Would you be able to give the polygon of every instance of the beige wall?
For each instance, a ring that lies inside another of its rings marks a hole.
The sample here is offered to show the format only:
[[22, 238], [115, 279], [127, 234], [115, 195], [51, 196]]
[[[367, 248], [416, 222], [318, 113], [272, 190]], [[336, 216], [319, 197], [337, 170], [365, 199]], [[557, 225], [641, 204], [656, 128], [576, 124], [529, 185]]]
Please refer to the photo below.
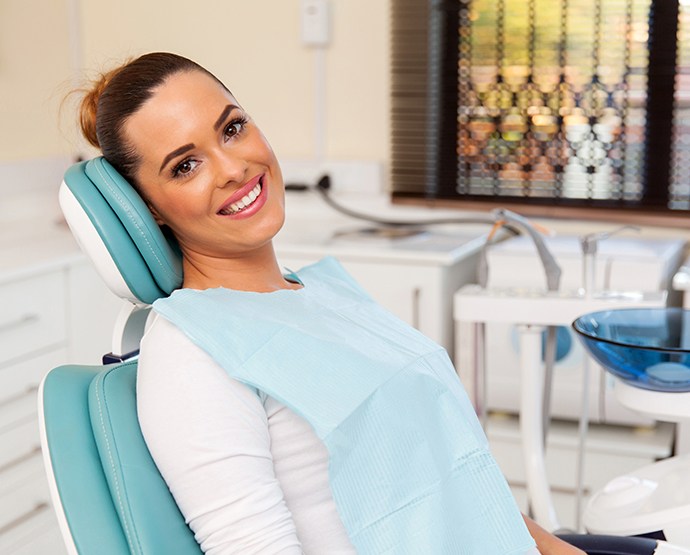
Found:
[[35, 157], [51, 157], [65, 153], [67, 148], [66, 141], [58, 124], [58, 108], [63, 97], [70, 88], [70, 63], [67, 7], [65, 0], [0, 0], [0, 161], [28, 159]]
[[[317, 68], [314, 51], [300, 44], [299, 0], [157, 0], [0, 0], [0, 89], [3, 130], [0, 139], [0, 161], [62, 154], [76, 149], [71, 113], [63, 114], [63, 129], [58, 125], [57, 106], [71, 85], [69, 15], [70, 6], [77, 6], [80, 38], [81, 75], [93, 76], [96, 71], [110, 67], [126, 57], [154, 50], [170, 50], [189, 56], [219, 75], [258, 122], [282, 159], [311, 159], [316, 153], [315, 99]], [[329, 159], [357, 159], [387, 163], [389, 158], [389, 36], [389, 0], [331, 0], [333, 19], [332, 42], [325, 55], [325, 143], [321, 149]]]

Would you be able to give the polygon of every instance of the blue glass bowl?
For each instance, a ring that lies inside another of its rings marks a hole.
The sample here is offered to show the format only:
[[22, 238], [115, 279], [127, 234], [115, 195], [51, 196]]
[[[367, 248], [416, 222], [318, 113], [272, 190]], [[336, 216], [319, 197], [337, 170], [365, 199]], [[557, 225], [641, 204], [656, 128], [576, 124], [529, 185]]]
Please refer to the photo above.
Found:
[[572, 325], [585, 348], [599, 364], [611, 373], [634, 386], [655, 391], [674, 392], [690, 392], [690, 311], [678, 308], [635, 308], [601, 311], [584, 315], [575, 320]]

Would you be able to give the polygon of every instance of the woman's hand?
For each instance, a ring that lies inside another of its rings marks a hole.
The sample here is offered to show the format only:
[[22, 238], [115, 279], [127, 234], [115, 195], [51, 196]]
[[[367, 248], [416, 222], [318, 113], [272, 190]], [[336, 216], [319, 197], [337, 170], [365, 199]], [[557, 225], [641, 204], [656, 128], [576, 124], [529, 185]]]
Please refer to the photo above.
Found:
[[522, 516], [527, 526], [529, 532], [535, 541], [538, 549], [541, 555], [586, 555], [585, 552], [576, 547], [571, 545], [555, 536], [544, 529], [531, 519], [525, 515]]

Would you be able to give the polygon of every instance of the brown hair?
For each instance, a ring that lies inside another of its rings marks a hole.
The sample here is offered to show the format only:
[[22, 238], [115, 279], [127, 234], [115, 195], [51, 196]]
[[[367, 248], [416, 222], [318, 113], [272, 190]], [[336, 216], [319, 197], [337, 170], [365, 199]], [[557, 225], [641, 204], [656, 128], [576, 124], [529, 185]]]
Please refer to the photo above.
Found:
[[210, 72], [192, 60], [170, 53], [157, 52], [146, 54], [100, 76], [86, 93], [81, 103], [79, 115], [82, 132], [89, 143], [100, 149], [106, 159], [131, 183], [136, 186], [135, 174], [140, 158], [123, 136], [123, 128], [127, 119], [138, 111], [146, 101], [150, 99], [155, 89], [171, 76], [183, 72], [200, 71], [210, 76], [227, 90], [224, 84]]

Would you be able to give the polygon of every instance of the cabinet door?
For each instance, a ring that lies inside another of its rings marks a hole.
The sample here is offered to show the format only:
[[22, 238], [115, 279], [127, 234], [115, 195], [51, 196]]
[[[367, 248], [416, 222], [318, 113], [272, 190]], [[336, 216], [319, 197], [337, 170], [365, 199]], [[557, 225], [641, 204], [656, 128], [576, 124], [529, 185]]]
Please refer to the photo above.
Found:
[[40, 349], [44, 349], [64, 344], [66, 340], [65, 322], [66, 318], [65, 289], [65, 277], [63, 271], [55, 271], [0, 285], [0, 366], [3, 366]]
[[57, 349], [52, 349], [44, 353], [39, 350], [39, 354], [30, 356], [12, 364], [4, 366], [0, 365], [0, 407], [1, 407], [26, 394], [31, 394], [35, 396], [43, 376], [51, 369], [68, 362], [66, 348], [62, 347]]
[[40, 354], [12, 365], [0, 368], [0, 387], [4, 386], [2, 399], [0, 401], [0, 469], [17, 464], [40, 449], [37, 418], [37, 397], [38, 387], [43, 376], [51, 369], [67, 362], [66, 349], [63, 348]]

